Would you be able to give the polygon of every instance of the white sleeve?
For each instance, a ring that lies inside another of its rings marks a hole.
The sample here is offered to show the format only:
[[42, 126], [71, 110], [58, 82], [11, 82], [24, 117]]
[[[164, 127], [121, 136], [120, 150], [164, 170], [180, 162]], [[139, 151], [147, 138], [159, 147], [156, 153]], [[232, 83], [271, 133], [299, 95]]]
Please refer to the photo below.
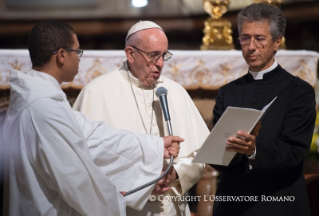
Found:
[[121, 215], [125, 209], [125, 202], [122, 195], [120, 195], [116, 187], [103, 174], [94, 164], [91, 159], [84, 150], [86, 145], [83, 135], [74, 117], [70, 116], [69, 114], [61, 104], [50, 102], [51, 100], [42, 99], [32, 104], [29, 109], [25, 110], [21, 127], [30, 129], [23, 131], [29, 160], [34, 168], [50, 189], [57, 191], [64, 201], [82, 215], [94, 215], [98, 216], [113, 215]]
[[[128, 191], [151, 181], [158, 177], [161, 173], [163, 165], [163, 150], [164, 146], [163, 139], [158, 137], [130, 132], [125, 130], [120, 130], [114, 129], [101, 122], [91, 122], [89, 118], [78, 112], [74, 111], [86, 139], [92, 157], [95, 163], [111, 181], [115, 184], [119, 191]], [[137, 210], [141, 210], [144, 206], [155, 185], [143, 189], [133, 194], [126, 196], [127, 205]]]
[[176, 181], [171, 184], [170, 186], [174, 192], [177, 196], [181, 196], [185, 194], [190, 188], [198, 182], [202, 175], [202, 174], [205, 164], [201, 163], [193, 163], [192, 161], [194, 156], [196, 152], [193, 153], [186, 157], [179, 157], [174, 159], [174, 163], [173, 164], [176, 171], [179, 177]]

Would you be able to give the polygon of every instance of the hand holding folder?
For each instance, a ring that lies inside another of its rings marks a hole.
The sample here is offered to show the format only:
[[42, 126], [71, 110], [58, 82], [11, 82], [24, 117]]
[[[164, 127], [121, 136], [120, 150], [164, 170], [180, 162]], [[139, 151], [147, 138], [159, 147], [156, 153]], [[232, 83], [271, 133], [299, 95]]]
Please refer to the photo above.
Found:
[[261, 123], [262, 122], [258, 121], [251, 132], [250, 133], [246, 133], [242, 131], [238, 131], [236, 137], [229, 137], [228, 141], [227, 139], [227, 144], [226, 151], [240, 153], [249, 156], [253, 155], [255, 153], [256, 143], [255, 145], [256, 138], [260, 129], [261, 129]]
[[[270, 106], [276, 99], [275, 97], [272, 101], [261, 110], [257, 110], [248, 108], [228, 107], [220, 118], [203, 144], [201, 148], [194, 158], [192, 162], [200, 163], [204, 163], [227, 166], [230, 162], [237, 152], [235, 151], [226, 151], [226, 148], [232, 147], [227, 144], [229, 137], [238, 137], [238, 130], [249, 134], [254, 128], [258, 121], [260, 121]], [[252, 133], [256, 133], [255, 131]]]

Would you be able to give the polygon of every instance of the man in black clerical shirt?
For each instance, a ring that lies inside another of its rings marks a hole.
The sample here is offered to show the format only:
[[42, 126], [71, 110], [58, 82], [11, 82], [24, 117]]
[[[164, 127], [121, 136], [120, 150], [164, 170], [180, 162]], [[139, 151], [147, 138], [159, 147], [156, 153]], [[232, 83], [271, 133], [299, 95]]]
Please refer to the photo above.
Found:
[[258, 133], [249, 134], [239, 131], [236, 137], [230, 137], [227, 142], [229, 146], [225, 150], [238, 152], [228, 167], [214, 166], [217, 170], [221, 171], [221, 176], [217, 191], [215, 196], [232, 196], [232, 199], [215, 199], [213, 216], [220, 216], [245, 215], [249, 216], [300, 215], [305, 216], [310, 214], [305, 182], [302, 170], [303, 160], [309, 151], [316, 115], [314, 90], [309, 84], [285, 71], [275, 60], [275, 55], [285, 33], [285, 17], [277, 7], [266, 4], [258, 3], [244, 8], [238, 15], [239, 40], [241, 45], [243, 56], [249, 67], [248, 73], [242, 77], [220, 88], [213, 112], [214, 117], [213, 124], [215, 125], [228, 106], [243, 107], [261, 109], [277, 96], [277, 98], [260, 121], [262, 126]]

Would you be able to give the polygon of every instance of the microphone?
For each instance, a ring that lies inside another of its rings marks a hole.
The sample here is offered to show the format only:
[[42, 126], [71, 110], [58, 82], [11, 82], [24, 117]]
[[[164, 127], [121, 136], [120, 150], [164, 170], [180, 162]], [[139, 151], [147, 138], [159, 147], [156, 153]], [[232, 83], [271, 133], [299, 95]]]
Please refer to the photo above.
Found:
[[172, 126], [171, 127], [170, 116], [168, 107], [167, 98], [167, 93], [168, 93], [167, 89], [163, 87], [159, 87], [156, 91], [156, 94], [160, 101], [160, 105], [164, 116], [164, 118], [166, 122], [169, 134], [169, 135], [173, 135]]

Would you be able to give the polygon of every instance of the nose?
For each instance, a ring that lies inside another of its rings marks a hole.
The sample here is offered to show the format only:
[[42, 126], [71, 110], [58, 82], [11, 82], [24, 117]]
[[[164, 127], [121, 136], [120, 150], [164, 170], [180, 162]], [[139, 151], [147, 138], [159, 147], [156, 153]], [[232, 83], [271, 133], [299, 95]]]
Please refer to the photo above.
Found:
[[249, 49], [251, 50], [255, 50], [256, 48], [255, 41], [254, 40], [256, 39], [252, 38], [251, 39], [249, 43]]
[[163, 67], [164, 65], [164, 57], [163, 56], [159, 56], [161, 57], [156, 61], [156, 65], [160, 67]]

